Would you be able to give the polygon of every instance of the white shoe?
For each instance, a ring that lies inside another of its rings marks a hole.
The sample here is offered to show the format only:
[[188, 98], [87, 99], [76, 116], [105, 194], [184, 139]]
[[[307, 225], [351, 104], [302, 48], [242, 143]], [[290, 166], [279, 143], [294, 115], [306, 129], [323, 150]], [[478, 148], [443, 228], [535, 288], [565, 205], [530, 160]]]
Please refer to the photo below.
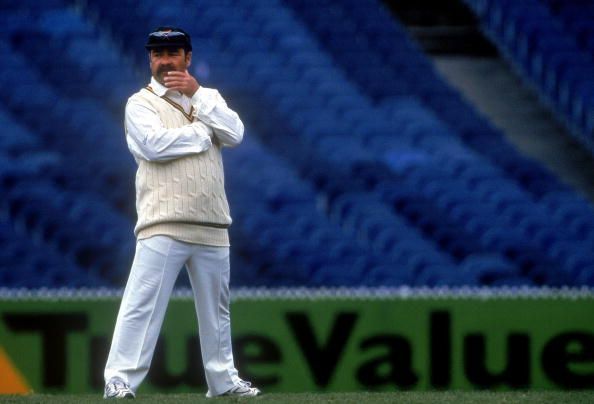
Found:
[[106, 385], [104, 394], [103, 399], [119, 398], [125, 398], [134, 399], [135, 395], [127, 383], [125, 383], [120, 377], [115, 377], [110, 379]]
[[[252, 397], [257, 396], [262, 394], [260, 390], [255, 387], [251, 387], [251, 383], [246, 381], [240, 380], [235, 386], [226, 392], [217, 396], [235, 396]], [[205, 396], [208, 398], [216, 397], [210, 393], [210, 389]]]

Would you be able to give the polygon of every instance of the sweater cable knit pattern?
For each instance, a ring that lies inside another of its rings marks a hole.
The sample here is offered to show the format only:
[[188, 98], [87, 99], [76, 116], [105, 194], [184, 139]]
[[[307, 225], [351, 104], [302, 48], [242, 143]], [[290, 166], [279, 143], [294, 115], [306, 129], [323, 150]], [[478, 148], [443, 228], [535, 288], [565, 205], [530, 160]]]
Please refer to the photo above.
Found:
[[[229, 246], [228, 229], [231, 223], [229, 208], [224, 188], [224, 175], [220, 143], [213, 137], [212, 146], [203, 152], [167, 161], [153, 162], [139, 159], [136, 180], [136, 205], [138, 216], [135, 233], [139, 239], [146, 238], [156, 235], [167, 235], [184, 242], [216, 246]], [[148, 90], [144, 89], [132, 96], [157, 111], [166, 129], [180, 128], [188, 123], [187, 117], [167, 101]]]

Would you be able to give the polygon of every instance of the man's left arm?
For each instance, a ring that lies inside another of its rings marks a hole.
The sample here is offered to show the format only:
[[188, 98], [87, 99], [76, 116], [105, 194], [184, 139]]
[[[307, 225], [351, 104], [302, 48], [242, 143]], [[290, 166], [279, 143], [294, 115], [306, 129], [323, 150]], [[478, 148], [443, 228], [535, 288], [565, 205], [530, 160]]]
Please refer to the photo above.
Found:
[[195, 117], [213, 129], [215, 135], [222, 144], [226, 146], [236, 146], [243, 140], [244, 126], [237, 113], [228, 107], [224, 99], [216, 89], [206, 88], [201, 86], [191, 98]]
[[204, 123], [212, 128], [215, 135], [220, 142], [226, 146], [235, 146], [242, 142], [244, 130], [244, 126], [237, 113], [229, 108], [217, 89], [203, 88], [187, 70], [183, 72], [177, 71], [168, 72], [164, 79], [166, 88], [179, 91], [191, 98], [191, 102], [194, 108], [194, 116]]

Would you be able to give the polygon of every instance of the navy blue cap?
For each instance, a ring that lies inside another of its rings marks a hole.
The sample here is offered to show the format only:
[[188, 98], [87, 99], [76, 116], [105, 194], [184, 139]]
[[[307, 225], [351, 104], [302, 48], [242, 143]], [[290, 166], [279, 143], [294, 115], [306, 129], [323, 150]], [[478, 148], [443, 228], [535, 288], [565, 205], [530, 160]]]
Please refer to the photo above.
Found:
[[159, 27], [149, 34], [147, 44], [146, 42], [145, 48], [150, 51], [151, 49], [160, 48], [182, 48], [187, 51], [191, 51], [192, 48], [190, 36], [183, 30], [175, 27]]

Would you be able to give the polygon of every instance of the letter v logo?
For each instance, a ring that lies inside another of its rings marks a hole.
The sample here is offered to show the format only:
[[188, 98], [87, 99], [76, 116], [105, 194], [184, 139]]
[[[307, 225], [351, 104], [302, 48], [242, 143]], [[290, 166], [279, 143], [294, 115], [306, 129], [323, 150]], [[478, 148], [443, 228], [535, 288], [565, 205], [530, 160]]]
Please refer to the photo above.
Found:
[[25, 394], [31, 391], [25, 380], [20, 373], [12, 363], [10, 359], [2, 347], [0, 345], [0, 394]]
[[349, 338], [351, 334], [358, 317], [356, 313], [344, 312], [338, 314], [327, 339], [325, 343], [318, 343], [312, 326], [306, 314], [301, 312], [286, 313], [287, 320], [311, 370], [316, 384], [321, 387], [327, 387], [336, 368]]

